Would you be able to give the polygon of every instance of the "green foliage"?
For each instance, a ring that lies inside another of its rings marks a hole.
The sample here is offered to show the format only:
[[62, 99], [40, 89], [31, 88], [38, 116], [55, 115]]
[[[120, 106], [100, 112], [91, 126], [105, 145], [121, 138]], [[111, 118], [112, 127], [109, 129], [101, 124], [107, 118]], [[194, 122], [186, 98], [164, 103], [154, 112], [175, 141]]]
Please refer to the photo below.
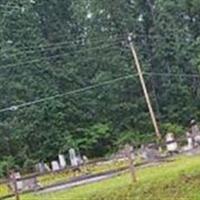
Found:
[[163, 123], [161, 128], [163, 133], [173, 133], [178, 136], [184, 136], [186, 131], [184, 127], [180, 125], [168, 123], [165, 123], [164, 125]]
[[[0, 70], [0, 109], [79, 89], [85, 87], [135, 73], [132, 67], [132, 56], [127, 44], [127, 33], [132, 31], [136, 48], [144, 71], [155, 73], [153, 74], [145, 74], [145, 79], [156, 115], [160, 122], [164, 124], [163, 132], [171, 130], [180, 134], [191, 118], [200, 118], [200, 78], [196, 76], [180, 76], [176, 74], [199, 74], [200, 64], [200, 47], [199, 43], [200, 25], [199, 0], [186, 1], [160, 0], [150, 1], [137, 0], [133, 1], [120, 0], [95, 0], [91, 1], [83, 0], [45, 0], [41, 1], [13, 0], [2, 0], [0, 4], [0, 47], [1, 51]], [[49, 161], [57, 158], [57, 154], [61, 152], [67, 154], [69, 148], [73, 147], [91, 157], [101, 156], [118, 148], [118, 145], [128, 142], [137, 143], [151, 140], [154, 131], [138, 78], [136, 75], [135, 77], [60, 98], [53, 99], [10, 112], [2, 112], [0, 116], [0, 160], [3, 161], [5, 156], [13, 156], [16, 165], [28, 167], [30, 162]], [[166, 123], [171, 125], [166, 127]]]
[[12, 170], [14, 168], [16, 168], [14, 158], [10, 156], [9, 157], [5, 157], [4, 156], [3, 161], [0, 162], [0, 177], [7, 176], [7, 175], [11, 169]]
[[154, 141], [155, 139], [155, 135], [151, 134], [146, 134], [138, 132], [130, 131], [128, 131], [124, 132], [120, 133], [120, 134], [116, 143], [116, 147], [123, 146], [128, 143], [131, 144], [132, 144], [137, 147], [140, 147], [142, 143], [143, 144]]

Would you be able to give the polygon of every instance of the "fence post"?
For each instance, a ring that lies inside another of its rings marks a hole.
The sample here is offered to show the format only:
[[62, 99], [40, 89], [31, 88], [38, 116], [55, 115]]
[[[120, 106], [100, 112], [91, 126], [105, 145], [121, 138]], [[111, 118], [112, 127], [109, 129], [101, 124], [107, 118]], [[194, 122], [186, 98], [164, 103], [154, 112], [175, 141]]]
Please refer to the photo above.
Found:
[[131, 150], [131, 146], [127, 144], [126, 146], [125, 144], [125, 149], [126, 155], [129, 161], [129, 168], [132, 178], [133, 183], [137, 182], [137, 180], [135, 170], [134, 161], [131, 154], [132, 153]]
[[15, 176], [15, 174], [13, 171], [11, 174], [11, 180], [13, 184], [14, 188], [14, 192], [15, 198], [16, 200], [20, 200], [19, 192], [18, 189], [17, 180]]

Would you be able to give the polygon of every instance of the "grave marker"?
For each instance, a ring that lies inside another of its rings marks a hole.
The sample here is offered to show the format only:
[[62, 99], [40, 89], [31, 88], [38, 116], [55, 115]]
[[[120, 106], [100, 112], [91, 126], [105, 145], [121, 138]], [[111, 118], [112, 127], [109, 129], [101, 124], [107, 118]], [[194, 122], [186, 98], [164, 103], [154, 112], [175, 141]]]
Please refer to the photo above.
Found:
[[61, 169], [65, 169], [67, 165], [66, 163], [65, 156], [61, 154], [58, 155], [60, 167]]
[[71, 148], [70, 150], [69, 148], [69, 154], [70, 162], [72, 167], [77, 167], [78, 165], [78, 160], [76, 154], [75, 149]]
[[51, 164], [52, 170], [53, 172], [61, 170], [60, 169], [60, 167], [58, 161], [52, 161]]
[[178, 145], [176, 141], [175, 142], [174, 134], [172, 133], [168, 133], [166, 136], [166, 145], [167, 151], [171, 154], [179, 152], [178, 151]]

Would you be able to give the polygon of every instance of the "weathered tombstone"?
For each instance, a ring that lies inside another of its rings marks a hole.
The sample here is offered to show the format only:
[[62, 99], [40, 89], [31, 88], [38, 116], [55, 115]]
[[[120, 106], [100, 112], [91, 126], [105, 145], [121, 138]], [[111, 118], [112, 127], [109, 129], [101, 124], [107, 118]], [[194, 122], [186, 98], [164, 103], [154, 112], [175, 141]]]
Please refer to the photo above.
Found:
[[38, 173], [42, 173], [41, 174], [45, 172], [45, 167], [43, 162], [41, 162], [36, 165], [36, 170], [40, 172]]
[[186, 133], [187, 141], [187, 150], [189, 150], [193, 149], [194, 146], [192, 145], [194, 145], [193, 142], [192, 134], [189, 132]]
[[14, 175], [16, 179], [17, 180], [17, 181], [17, 186], [18, 190], [22, 190], [23, 188], [23, 181], [19, 180], [18, 181], [17, 179], [20, 179], [21, 177], [21, 176], [20, 172], [16, 172]]
[[61, 169], [65, 169], [66, 167], [66, 163], [65, 156], [61, 154], [58, 155], [60, 167]]
[[40, 188], [39, 183], [38, 185], [37, 179], [38, 178], [34, 177], [32, 178], [31, 178], [23, 180], [23, 191], [34, 190], [36, 190]]
[[[21, 179], [21, 174], [19, 172], [15, 172], [11, 174], [10, 175], [10, 180], [11, 178], [10, 186], [13, 192], [14, 191], [17, 189], [18, 191], [22, 191], [23, 187], [23, 182], [20, 180], [17, 179]], [[13, 180], [16, 180], [16, 189], [15, 187], [15, 183], [14, 185]]]
[[45, 171], [50, 172], [51, 170], [48, 164], [46, 163], [44, 164], [45, 170]]
[[199, 146], [200, 144], [200, 131], [198, 126], [195, 120], [191, 120], [190, 124], [192, 139], [193, 137], [194, 144], [195, 146]]
[[76, 154], [75, 149], [71, 148], [70, 150], [69, 148], [69, 154], [70, 162], [72, 167], [77, 167], [78, 165], [78, 160]]
[[176, 141], [175, 142], [174, 134], [172, 133], [168, 133], [166, 136], [166, 146], [168, 153], [173, 154], [174, 153], [178, 153], [178, 145]]
[[89, 160], [86, 155], [83, 155], [82, 159], [84, 164], [86, 164], [90, 161]]
[[83, 165], [84, 163], [83, 158], [82, 160], [81, 155], [78, 155], [77, 158], [78, 165]]
[[141, 152], [141, 157], [145, 160], [150, 162], [153, 161], [159, 160], [161, 157], [160, 152], [150, 144], [148, 145], [142, 145], [140, 152]]
[[190, 124], [191, 128], [191, 132], [193, 136], [198, 135], [200, 135], [200, 131], [198, 126], [195, 120], [191, 120]]
[[53, 173], [54, 172], [60, 170], [60, 167], [58, 161], [52, 161], [51, 163]]

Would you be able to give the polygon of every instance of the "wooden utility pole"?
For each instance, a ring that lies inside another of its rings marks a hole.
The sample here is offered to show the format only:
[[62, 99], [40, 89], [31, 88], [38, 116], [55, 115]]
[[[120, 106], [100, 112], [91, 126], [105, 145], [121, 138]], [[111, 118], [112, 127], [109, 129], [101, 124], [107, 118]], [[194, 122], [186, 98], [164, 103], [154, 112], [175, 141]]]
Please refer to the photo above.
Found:
[[139, 77], [144, 94], [145, 98], [149, 111], [151, 118], [155, 131], [158, 141], [159, 140], [161, 139], [161, 136], [156, 119], [154, 111], [152, 107], [152, 106], [149, 95], [147, 89], [144, 79], [142, 71], [137, 54], [133, 44], [131, 36], [129, 36], [128, 39], [130, 47], [135, 63], [136, 67]]

